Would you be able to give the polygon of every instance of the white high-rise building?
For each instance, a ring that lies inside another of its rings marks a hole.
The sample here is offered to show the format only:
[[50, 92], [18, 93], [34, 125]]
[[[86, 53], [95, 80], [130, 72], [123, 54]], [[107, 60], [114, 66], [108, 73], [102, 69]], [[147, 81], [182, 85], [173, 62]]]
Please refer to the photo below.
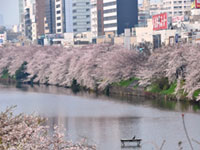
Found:
[[92, 35], [93, 37], [97, 37], [98, 35], [98, 28], [97, 13], [98, 13], [97, 10], [97, 0], [91, 0], [91, 29]]
[[191, 0], [163, 0], [163, 10], [161, 11], [166, 12], [167, 12], [169, 17], [180, 16], [184, 15], [190, 11], [191, 9], [191, 4], [192, 4]]
[[91, 27], [92, 37], [95, 38], [99, 36], [100, 36], [104, 35], [103, 24], [104, 24], [103, 19], [103, 0], [91, 0]]
[[103, 1], [104, 3], [104, 8], [103, 6], [104, 14], [104, 31], [107, 32], [113, 31], [113, 32], [117, 33], [117, 0], [105, 0]]
[[66, 32], [66, 28], [65, 19], [66, 21], [65, 14], [65, 0], [55, 0], [55, 14], [56, 26], [55, 24], [56, 28], [56, 33], [59, 34]]
[[91, 31], [90, 8], [90, 0], [55, 0], [55, 11], [56, 29], [56, 33], [74, 32], [75, 33], [86, 32], [90, 32]]

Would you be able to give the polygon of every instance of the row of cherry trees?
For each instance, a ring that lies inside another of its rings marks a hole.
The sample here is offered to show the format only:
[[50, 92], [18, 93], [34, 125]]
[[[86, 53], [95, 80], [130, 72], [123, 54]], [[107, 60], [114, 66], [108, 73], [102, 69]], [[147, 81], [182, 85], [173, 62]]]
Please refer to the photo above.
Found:
[[31, 79], [35, 75], [34, 82], [47, 83], [55, 85], [70, 86], [74, 78], [81, 86], [85, 86], [92, 89], [98, 86], [98, 88], [104, 89], [108, 84], [119, 81], [122, 79], [127, 79], [135, 75], [139, 65], [142, 61], [139, 53], [135, 51], [129, 51], [125, 49], [121, 46], [115, 45], [103, 44], [101, 45], [89, 45], [81, 47], [72, 47], [68, 48], [56, 47], [41, 47], [37, 46], [27, 47], [8, 47], [0, 49], [0, 68], [1, 72], [5, 67], [7, 67], [11, 76], [15, 74], [15, 72], [21, 65], [25, 60], [27, 63], [26, 70], [29, 75], [27, 80]]
[[0, 48], [0, 72], [7, 67], [9, 71], [10, 75], [14, 75], [16, 70], [22, 65], [24, 61], [28, 62], [26, 71], [29, 75], [27, 80], [30, 80], [35, 75], [34, 82], [47, 83], [55, 85], [68, 86], [72, 84], [73, 79], [76, 79], [79, 85], [94, 89], [95, 88], [103, 89], [109, 84], [130, 78], [136, 76], [140, 78], [140, 85], [147, 86], [156, 80], [163, 77], [167, 77], [170, 82], [177, 82], [176, 93], [181, 89], [187, 94], [188, 98], [192, 99], [194, 91], [200, 88], [200, 61], [197, 60], [200, 58], [200, 46], [192, 44], [177, 45], [173, 46], [168, 46], [157, 49], [149, 56], [150, 52], [145, 50], [146, 54], [144, 54], [135, 50], [126, 50], [123, 46], [104, 44], [99, 45], [89, 45], [81, 47], [72, 47], [66, 48], [49, 46], [49, 47], [32, 46], [30, 47], [12, 47]]

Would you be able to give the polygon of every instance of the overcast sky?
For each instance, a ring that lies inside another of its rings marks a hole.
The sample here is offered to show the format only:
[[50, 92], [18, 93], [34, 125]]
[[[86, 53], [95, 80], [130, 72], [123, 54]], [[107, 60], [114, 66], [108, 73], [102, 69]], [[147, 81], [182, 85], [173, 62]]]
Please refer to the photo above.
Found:
[[[3, 15], [4, 23], [4, 25], [10, 25], [8, 26], [14, 25], [19, 23], [19, 15], [18, 4], [18, 0], [0, 0], [0, 14]], [[142, 0], [139, 0], [139, 2], [140, 4]], [[153, 0], [151, 1], [155, 1], [157, 0]]]
[[18, 2], [18, 0], [0, 0], [0, 14], [3, 15], [4, 23], [4, 25], [11, 25], [18, 24], [19, 20]]

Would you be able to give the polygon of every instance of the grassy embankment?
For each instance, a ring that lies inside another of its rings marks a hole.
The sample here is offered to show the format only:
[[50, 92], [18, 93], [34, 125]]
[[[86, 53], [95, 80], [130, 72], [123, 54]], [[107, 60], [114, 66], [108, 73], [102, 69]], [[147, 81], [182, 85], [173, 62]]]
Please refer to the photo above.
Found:
[[[183, 89], [180, 89], [176, 94], [175, 91], [177, 86], [177, 82], [169, 83], [168, 79], [166, 78], [162, 78], [157, 80], [150, 85], [145, 88], [145, 92], [146, 91], [153, 93], [156, 93], [161, 95], [165, 95], [168, 97], [166, 98], [175, 99], [176, 95], [178, 95], [179, 96], [181, 100], [188, 100], [187, 96], [187, 92], [186, 94]], [[138, 83], [139, 79], [135, 77], [133, 77], [127, 80], [123, 80], [117, 83], [113, 83], [113, 86], [128, 87], [133, 87], [131, 88], [136, 89], [140, 86], [139, 85]], [[194, 101], [197, 98], [200, 93], [200, 89], [199, 89], [194, 92], [193, 97]], [[183, 86], [185, 81], [181, 81], [181, 86]]]

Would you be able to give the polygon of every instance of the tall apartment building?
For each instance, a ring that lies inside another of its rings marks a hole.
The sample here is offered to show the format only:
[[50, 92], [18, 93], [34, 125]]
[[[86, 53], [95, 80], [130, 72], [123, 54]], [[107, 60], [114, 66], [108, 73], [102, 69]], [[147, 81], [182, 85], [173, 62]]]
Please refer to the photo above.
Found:
[[46, 5], [45, 0], [35, 0], [36, 4], [35, 5], [35, 9], [36, 13], [35, 11], [36, 16], [35, 14], [36, 23], [37, 27], [36, 26], [37, 30], [37, 38], [39, 38], [39, 37], [44, 35], [44, 19], [46, 14], [45, 13], [45, 9]]
[[87, 32], [91, 31], [91, 25], [90, 21], [91, 23], [90, 14], [90, 0], [72, 0], [72, 13], [73, 27], [73, 31], [74, 33]]
[[44, 30], [45, 34], [54, 34], [56, 32], [55, 21], [56, 21], [55, 18], [55, 0], [46, 0], [45, 3], [45, 13], [44, 24], [45, 22], [44, 26]]
[[66, 32], [66, 24], [65, 19], [66, 21], [65, 14], [65, 0], [55, 0], [55, 18], [56, 22], [54, 23], [56, 23], [55, 28], [56, 26], [56, 32], [57, 34], [61, 34], [65, 32]]
[[55, 7], [56, 29], [56, 33], [75, 32], [73, 33], [87, 32], [91, 30], [90, 17], [90, 0], [55, 0]]
[[44, 27], [45, 9], [45, 0], [23, 0], [23, 5], [24, 11], [22, 17], [23, 15], [23, 25], [24, 30], [23, 32], [26, 37], [31, 40], [33, 41], [31, 42], [37, 43], [37, 41], [40, 37], [44, 35]]
[[73, 32], [73, 22], [72, 18], [73, 20], [72, 13], [72, 0], [65, 0], [65, 11], [66, 25], [66, 32], [71, 33]]
[[35, 22], [35, 1], [28, 0], [24, 0], [24, 15], [23, 13], [24, 20], [23, 18], [24, 22], [24, 35], [30, 40], [35, 40], [36, 36], [35, 34], [37, 33], [35, 33], [36, 29], [36, 25], [34, 24]]
[[23, 23], [23, 20], [24, 16], [23, 18], [24, 12], [24, 1], [23, 0], [19, 0], [19, 22], [20, 24]]
[[20, 0], [18, 1], [19, 3], [19, 28], [20, 32], [24, 33], [24, 0]]
[[163, 0], [163, 10], [161, 11], [166, 12], [167, 12], [169, 17], [171, 16], [171, 17], [175, 16], [179, 16], [187, 14], [191, 9], [192, 1], [190, 0]]
[[158, 2], [154, 3], [151, 3], [150, 6], [150, 16], [153, 17], [151, 16], [155, 15], [159, 14], [163, 12], [163, 7], [164, 7], [162, 2]]
[[95, 37], [104, 35], [104, 24], [103, 20], [104, 22], [103, 17], [103, 0], [91, 0], [91, 29], [92, 35], [95, 39]]
[[131, 28], [138, 24], [138, 1], [136, 0], [105, 0], [103, 1], [104, 5], [104, 31], [106, 32], [110, 32], [110, 31], [114, 32], [119, 35], [123, 33], [125, 28]]
[[147, 21], [150, 17], [150, 0], [143, 0], [142, 6], [138, 7], [138, 26], [147, 26]]

